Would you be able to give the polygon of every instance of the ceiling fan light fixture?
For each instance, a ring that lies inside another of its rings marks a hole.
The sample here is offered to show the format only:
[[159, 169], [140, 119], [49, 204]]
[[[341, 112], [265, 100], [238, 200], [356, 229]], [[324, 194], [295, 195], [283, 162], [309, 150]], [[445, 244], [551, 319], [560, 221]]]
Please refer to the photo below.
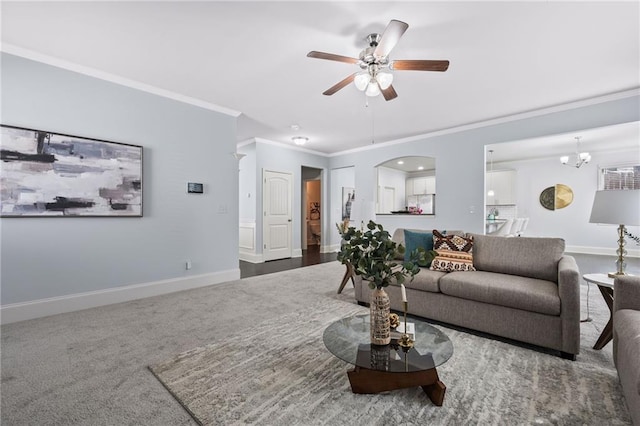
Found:
[[370, 77], [368, 73], [368, 72], [365, 71], [357, 74], [354, 79], [354, 84], [358, 90], [363, 91], [366, 89], [370, 81]]
[[381, 93], [380, 88], [376, 80], [372, 78], [366, 89], [365, 94], [370, 97], [374, 97], [379, 95]]
[[301, 146], [305, 144], [308, 140], [308, 138], [307, 137], [299, 136], [295, 136], [297, 137], [293, 137], [292, 140], [296, 145]]
[[560, 160], [562, 164], [567, 164], [569, 160], [569, 156], [562, 156], [561, 155]]
[[[359, 66], [364, 72], [353, 73], [325, 91], [322, 95], [331, 96], [353, 82], [360, 91], [365, 91], [367, 96], [374, 97], [382, 94], [386, 102], [395, 99], [398, 95], [392, 85], [393, 76], [390, 70], [434, 71], [443, 72], [449, 68], [449, 60], [400, 60], [390, 61], [389, 55], [408, 28], [408, 24], [398, 20], [392, 19], [387, 26], [382, 34], [372, 33], [366, 39], [368, 47], [361, 51], [358, 58], [317, 51], [309, 51], [307, 57], [340, 62]], [[378, 71], [385, 68], [385, 72]]]
[[380, 89], [385, 90], [391, 86], [393, 79], [393, 74], [386, 72], [378, 72], [376, 76], [376, 79], [380, 87]]

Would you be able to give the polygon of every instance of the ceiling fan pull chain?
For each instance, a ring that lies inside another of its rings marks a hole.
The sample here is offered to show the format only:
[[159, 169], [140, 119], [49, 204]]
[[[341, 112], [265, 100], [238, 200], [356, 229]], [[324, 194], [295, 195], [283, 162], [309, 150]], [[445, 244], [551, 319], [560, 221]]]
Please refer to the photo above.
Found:
[[372, 106], [371, 111], [371, 118], [372, 128], [371, 126], [372, 132], [372, 137], [371, 144], [375, 144], [375, 126], [374, 113], [374, 109]]

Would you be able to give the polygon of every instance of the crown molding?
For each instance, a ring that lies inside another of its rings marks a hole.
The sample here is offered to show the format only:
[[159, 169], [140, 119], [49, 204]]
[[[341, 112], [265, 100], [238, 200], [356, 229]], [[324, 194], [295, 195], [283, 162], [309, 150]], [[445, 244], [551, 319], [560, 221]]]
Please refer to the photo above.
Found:
[[395, 140], [365, 146], [328, 154], [329, 157], [341, 156], [347, 154], [356, 153], [415, 141], [450, 134], [501, 124], [574, 109], [604, 103], [636, 96], [640, 96], [640, 87], [628, 90], [609, 94], [597, 97], [585, 99], [549, 107], [492, 119], [439, 130]]
[[[333, 155], [313, 150], [296, 146], [289, 145], [285, 143], [270, 140], [256, 137], [254, 140], [255, 142], [269, 145], [276, 146], [286, 149], [303, 152], [323, 157], [330, 157]], [[246, 142], [242, 142], [242, 145], [238, 144], [238, 146], [242, 146], [246, 145], [250, 143], [249, 141], [244, 141]]]
[[47, 55], [7, 43], [2, 43], [0, 47], [0, 51], [6, 53], [74, 72], [152, 94], [180, 102], [227, 115], [237, 118], [241, 112], [210, 103], [202, 100], [184, 95], [144, 83], [106, 72]]

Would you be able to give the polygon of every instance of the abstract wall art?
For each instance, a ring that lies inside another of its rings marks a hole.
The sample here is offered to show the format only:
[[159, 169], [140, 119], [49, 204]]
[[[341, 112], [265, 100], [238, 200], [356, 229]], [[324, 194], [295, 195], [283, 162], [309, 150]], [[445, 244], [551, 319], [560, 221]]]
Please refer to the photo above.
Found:
[[0, 128], [0, 217], [47, 217], [51, 216], [72, 217], [84, 216], [91, 217], [142, 217], [142, 147], [140, 146], [3, 125]]

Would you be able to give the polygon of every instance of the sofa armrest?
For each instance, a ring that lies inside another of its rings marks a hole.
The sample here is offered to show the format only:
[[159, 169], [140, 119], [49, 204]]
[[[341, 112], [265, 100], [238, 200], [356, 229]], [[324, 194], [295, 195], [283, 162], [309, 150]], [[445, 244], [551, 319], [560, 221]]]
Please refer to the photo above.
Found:
[[627, 275], [623, 276], [619, 276], [614, 279], [614, 295], [613, 312], [622, 309], [627, 309], [640, 310], [640, 276], [632, 276]]
[[575, 354], [579, 354], [580, 340], [580, 273], [575, 259], [571, 256], [563, 255], [558, 264], [558, 289], [561, 302], [561, 311], [563, 342], [563, 351], [568, 353]]

